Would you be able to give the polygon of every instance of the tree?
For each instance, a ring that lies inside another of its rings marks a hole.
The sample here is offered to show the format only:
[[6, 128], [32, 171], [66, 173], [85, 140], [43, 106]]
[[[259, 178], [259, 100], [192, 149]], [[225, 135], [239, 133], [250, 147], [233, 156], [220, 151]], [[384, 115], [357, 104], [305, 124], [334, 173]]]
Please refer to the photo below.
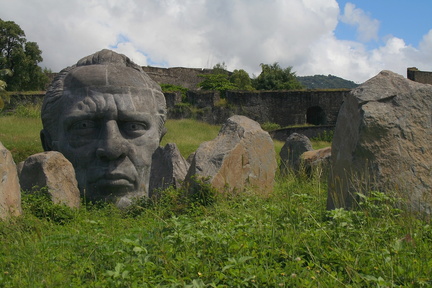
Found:
[[36, 42], [27, 42], [26, 40], [24, 31], [14, 21], [4, 21], [0, 18], [0, 70], [9, 69], [13, 74], [0, 76], [0, 80], [6, 82], [8, 91], [44, 90], [45, 86], [48, 81], [48, 77], [43, 73], [42, 69], [38, 65], [42, 60], [41, 51]]
[[201, 75], [199, 76], [205, 79], [197, 85], [204, 90], [216, 90], [220, 92], [221, 96], [221, 97], [225, 97], [225, 92], [229, 90], [234, 90], [237, 88], [234, 84], [229, 81], [229, 76], [226, 74], [217, 74], [211, 73], [213, 74], [209, 74]]
[[[5, 81], [0, 80], [0, 111], [3, 110], [4, 106], [4, 100], [3, 98], [7, 97], [7, 94], [5, 90], [7, 85]], [[13, 73], [8, 69], [4, 69], [0, 70], [0, 77], [3, 76], [7, 75], [11, 75]]]
[[239, 70], [234, 70], [232, 74], [229, 79], [231, 80], [229, 81], [235, 85], [233, 86], [236, 86], [238, 90], [253, 90], [251, 78], [250, 78], [248, 73], [245, 70], [241, 69]]
[[201, 77], [205, 79], [197, 85], [204, 90], [216, 90], [220, 92], [221, 97], [225, 97], [225, 92], [229, 90], [234, 90], [237, 88], [234, 84], [230, 82], [229, 77], [229, 73], [226, 69], [225, 63], [219, 63], [214, 66], [211, 74], [207, 74], [199, 75]]
[[[7, 83], [5, 81], [1, 80], [0, 81], [0, 95], [2, 95], [2, 94], [6, 89]], [[12, 74], [12, 72], [8, 69], [3, 69], [1, 70], [0, 71], [0, 77], [8, 75], [9, 76], [13, 75]]]
[[197, 85], [204, 90], [218, 90], [221, 94], [222, 97], [224, 97], [226, 91], [231, 90], [254, 90], [251, 84], [251, 80], [248, 73], [244, 69], [239, 70], [235, 70], [232, 73], [226, 70], [226, 66], [224, 62], [216, 64], [214, 67], [211, 74], [203, 75], [199, 76], [205, 79]]
[[296, 78], [295, 72], [292, 72], [292, 67], [290, 66], [284, 69], [280, 67], [278, 63], [276, 62], [271, 65], [267, 64], [260, 64], [262, 71], [260, 75], [253, 81], [253, 85], [255, 89], [260, 90], [287, 90], [304, 89], [301, 83]]

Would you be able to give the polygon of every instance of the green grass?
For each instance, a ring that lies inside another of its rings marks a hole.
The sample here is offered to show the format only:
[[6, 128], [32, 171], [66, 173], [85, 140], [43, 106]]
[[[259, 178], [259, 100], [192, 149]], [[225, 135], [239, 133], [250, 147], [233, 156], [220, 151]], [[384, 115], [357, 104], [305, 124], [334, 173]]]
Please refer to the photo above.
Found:
[[289, 176], [278, 180], [273, 196], [263, 198], [252, 192], [230, 197], [218, 196], [212, 206], [190, 205], [179, 212], [172, 199], [151, 205], [137, 213], [128, 214], [110, 206], [89, 206], [67, 213], [57, 208], [42, 209], [49, 212], [37, 218], [30, 211], [34, 198], [24, 206], [25, 216], [0, 225], [0, 255], [0, 286], [5, 287], [64, 287], [66, 282], [71, 287], [424, 287], [432, 285], [432, 227], [428, 220], [417, 219], [395, 208], [390, 200], [379, 193], [374, 194], [359, 211], [336, 210], [325, 212], [326, 186], [317, 178], [306, 181]]
[[[417, 218], [399, 209], [398, 200], [373, 191], [355, 211], [338, 210], [326, 211], [326, 181], [317, 172], [312, 178], [288, 176], [276, 179], [274, 193], [266, 198], [255, 191], [247, 191], [239, 195], [216, 195], [212, 201], [187, 197], [172, 188], [164, 192], [161, 200], [138, 202], [125, 212], [108, 205], [85, 205], [77, 211], [51, 204], [42, 194], [23, 194], [23, 216], [0, 223], [0, 287], [430, 287], [432, 283], [432, 227], [429, 215]], [[207, 140], [213, 139], [219, 128], [189, 120], [185, 121], [168, 121], [167, 125], [170, 130], [165, 141], [176, 142], [185, 155], [193, 148], [182, 142], [201, 137], [201, 132], [208, 132]], [[18, 118], [0, 117], [0, 126], [4, 128], [6, 119], [14, 128], [6, 132], [2, 130], [2, 137], [18, 133], [20, 125], [31, 126], [30, 122], [20, 122]], [[24, 133], [33, 133], [33, 129], [23, 129]], [[176, 137], [168, 135], [172, 132], [178, 133]]]
[[25, 160], [29, 156], [36, 153], [42, 152], [43, 150], [40, 140], [40, 132], [42, 128], [41, 119], [35, 118], [12, 116], [0, 116], [0, 141], [12, 154], [15, 162], [18, 163]]
[[211, 125], [204, 122], [188, 119], [183, 119], [179, 120], [168, 120], [166, 123], [167, 133], [162, 140], [161, 145], [164, 146], [168, 143], [176, 143], [184, 158], [186, 158], [198, 148], [201, 143], [214, 139], [218, 134], [221, 127], [220, 125]]

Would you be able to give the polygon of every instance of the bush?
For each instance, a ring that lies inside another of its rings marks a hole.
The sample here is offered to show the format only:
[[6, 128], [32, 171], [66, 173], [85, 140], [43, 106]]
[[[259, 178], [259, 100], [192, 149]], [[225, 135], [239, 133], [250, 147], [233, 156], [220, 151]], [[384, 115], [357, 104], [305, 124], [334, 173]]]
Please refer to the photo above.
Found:
[[197, 179], [193, 178], [189, 184], [186, 184], [182, 187], [177, 189], [171, 186], [164, 190], [158, 191], [153, 194], [157, 195], [151, 198], [143, 197], [135, 200], [133, 204], [128, 207], [125, 211], [125, 215], [135, 217], [140, 215], [146, 211], [146, 209], [154, 209], [159, 212], [157, 214], [165, 217], [175, 215], [173, 216], [178, 216], [192, 210], [199, 212], [201, 208], [210, 206], [214, 204], [216, 200], [217, 191], [209, 184], [204, 180]]
[[320, 133], [315, 137], [311, 138], [312, 141], [318, 141], [331, 142], [333, 141], [334, 131], [332, 130], [325, 130], [321, 133]]
[[41, 104], [30, 104], [26, 105], [21, 105], [17, 106], [17, 107], [14, 114], [19, 117], [30, 118], [40, 118], [41, 116]]
[[164, 92], [181, 92], [182, 97], [182, 101], [184, 101], [186, 100], [186, 96], [188, 89], [184, 87], [178, 85], [168, 84], [162, 84], [164, 83], [160, 84], [163, 93]]
[[262, 124], [261, 123], [261, 128], [266, 131], [270, 131], [280, 129], [281, 127], [280, 125], [276, 123], [266, 122]]
[[22, 193], [22, 206], [23, 210], [28, 212], [38, 218], [59, 224], [64, 224], [74, 219], [74, 210], [66, 205], [54, 204], [49, 195], [46, 187], [38, 190], [34, 189], [34, 191], [26, 191]]

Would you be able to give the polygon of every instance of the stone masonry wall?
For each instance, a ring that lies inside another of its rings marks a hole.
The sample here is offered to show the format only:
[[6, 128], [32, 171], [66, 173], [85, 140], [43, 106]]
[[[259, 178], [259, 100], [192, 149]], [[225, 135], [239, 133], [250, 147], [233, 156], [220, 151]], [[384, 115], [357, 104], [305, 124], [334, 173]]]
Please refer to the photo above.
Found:
[[193, 90], [197, 89], [198, 84], [203, 81], [203, 78], [198, 76], [204, 74], [211, 74], [213, 69], [189, 68], [178, 67], [170, 68], [164, 68], [147, 66], [143, 66], [142, 69], [155, 81], [160, 84], [169, 84], [181, 86], [189, 89]]
[[413, 81], [425, 84], [432, 84], [432, 72], [421, 71], [414, 67], [412, 67], [407, 69], [407, 78]]
[[[308, 123], [318, 125], [334, 126], [336, 122], [339, 109], [343, 101], [349, 90], [344, 89], [340, 90], [315, 90], [293, 91], [265, 91], [261, 92], [239, 91], [227, 91], [225, 101], [222, 101], [218, 92], [212, 91], [188, 91], [186, 99], [190, 106], [202, 112], [201, 114], [195, 114], [195, 118], [214, 124], [219, 124], [224, 123], [227, 118], [235, 114], [246, 116], [260, 123], [270, 122], [278, 124], [282, 126], [302, 125]], [[180, 104], [180, 97], [177, 103], [172, 102], [173, 97], [170, 97], [169, 114], [173, 118], [187, 118], [191, 116], [191, 113], [184, 104]], [[314, 123], [314, 121], [319, 121], [319, 123]]]
[[[248, 92], [228, 91], [226, 95], [227, 103], [233, 107], [235, 113], [246, 116], [260, 123], [269, 122], [278, 124], [282, 126], [299, 125], [308, 123], [319, 125], [335, 125], [339, 109], [349, 91], [345, 89], [339, 90], [315, 90], [293, 91], [276, 91]], [[318, 123], [313, 122], [318, 121]]]

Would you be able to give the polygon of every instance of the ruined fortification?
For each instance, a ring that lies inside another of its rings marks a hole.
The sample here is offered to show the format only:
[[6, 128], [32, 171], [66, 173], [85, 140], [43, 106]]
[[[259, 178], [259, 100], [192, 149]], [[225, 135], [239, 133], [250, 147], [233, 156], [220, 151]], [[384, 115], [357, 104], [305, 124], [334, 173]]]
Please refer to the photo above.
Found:
[[[350, 89], [316, 90], [282, 91], [227, 91], [226, 96], [222, 101], [218, 91], [201, 91], [196, 87], [203, 79], [200, 75], [212, 74], [213, 70], [209, 69], [176, 67], [172, 68], [166, 68], [143, 66], [143, 70], [155, 81], [160, 84], [170, 84], [184, 87], [189, 90], [185, 97], [179, 93], [164, 93], [166, 98], [169, 118], [187, 118], [191, 117], [214, 124], [220, 124], [234, 114], [244, 115], [260, 123], [268, 122], [278, 124], [282, 127], [296, 125], [313, 124], [313, 127], [303, 128], [300, 132], [311, 137], [326, 130], [333, 130], [339, 110]], [[419, 71], [416, 67], [407, 69], [407, 78], [416, 82], [432, 84], [432, 72]], [[288, 130], [284, 129], [273, 132], [273, 137], [279, 139], [285, 139], [292, 131], [298, 132], [295, 127]], [[15, 102], [28, 101], [29, 96], [19, 96], [19, 101], [12, 101], [8, 106], [15, 106]], [[37, 95], [37, 99], [44, 95]]]
[[197, 89], [198, 84], [203, 81], [203, 78], [198, 75], [202, 75], [211, 74], [213, 70], [212, 69], [190, 68], [178, 67], [168, 68], [164, 68], [147, 66], [143, 66], [142, 69], [155, 81], [160, 84], [169, 84], [181, 86], [192, 90]]
[[412, 67], [407, 69], [407, 78], [413, 81], [425, 84], [432, 84], [432, 72], [422, 71], [418, 70], [416, 67]]

